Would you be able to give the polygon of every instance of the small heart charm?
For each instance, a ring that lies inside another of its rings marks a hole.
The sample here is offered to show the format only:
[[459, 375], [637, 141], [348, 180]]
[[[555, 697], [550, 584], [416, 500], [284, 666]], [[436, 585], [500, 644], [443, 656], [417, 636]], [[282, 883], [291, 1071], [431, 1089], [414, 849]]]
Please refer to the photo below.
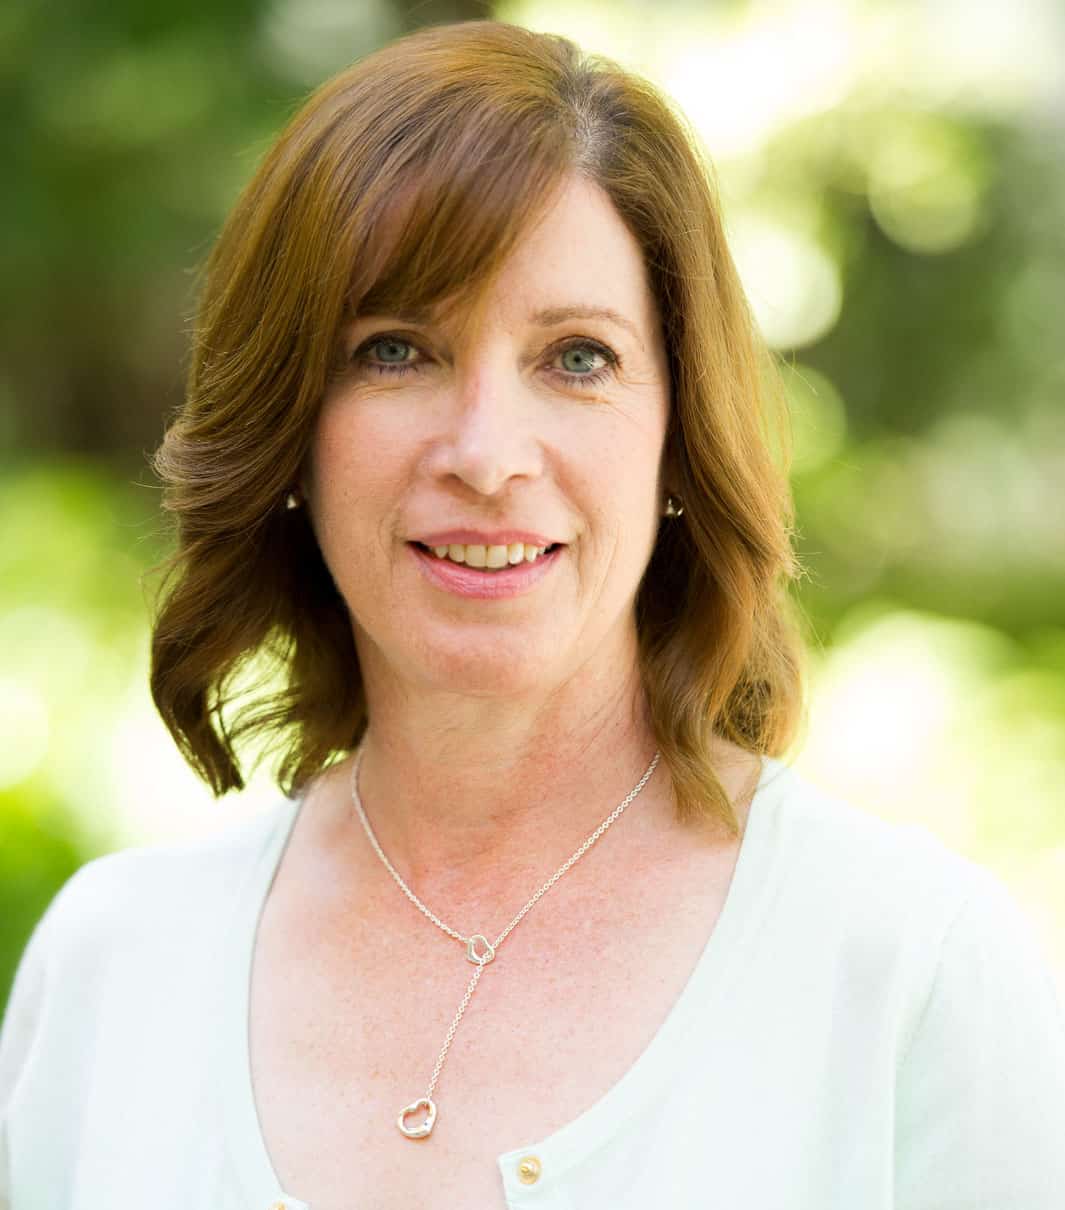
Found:
[[495, 955], [495, 949], [483, 935], [477, 934], [470, 936], [467, 943], [467, 954], [468, 960], [475, 964], [483, 966], [492, 961]]
[[[413, 1102], [402, 1110], [397, 1120], [397, 1124], [401, 1132], [409, 1138], [420, 1138], [428, 1136], [432, 1130], [436, 1120], [437, 1112], [436, 1106], [431, 1098], [426, 1097]], [[405, 1117], [423, 1108], [428, 1110], [427, 1116], [423, 1122], [417, 1126], [409, 1127], [405, 1124]]]

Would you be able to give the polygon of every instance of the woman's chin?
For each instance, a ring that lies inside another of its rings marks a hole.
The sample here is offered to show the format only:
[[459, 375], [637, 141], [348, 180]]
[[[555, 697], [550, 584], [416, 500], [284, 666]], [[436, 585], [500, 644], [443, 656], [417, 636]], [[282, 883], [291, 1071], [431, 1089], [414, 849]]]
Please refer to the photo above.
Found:
[[474, 696], [490, 696], [507, 697], [548, 692], [561, 676], [557, 666], [558, 651], [540, 651], [538, 646], [527, 639], [520, 643], [466, 642], [456, 647], [434, 646], [422, 664], [421, 689]]
[[378, 609], [373, 617], [360, 616], [353, 610], [353, 627], [360, 668], [372, 693], [454, 694], [481, 697], [537, 696], [548, 693], [568, 678], [575, 653], [562, 636], [568, 631], [557, 608], [551, 616], [537, 616], [533, 610], [520, 619], [475, 624], [426, 614], [400, 605], [392, 614]]

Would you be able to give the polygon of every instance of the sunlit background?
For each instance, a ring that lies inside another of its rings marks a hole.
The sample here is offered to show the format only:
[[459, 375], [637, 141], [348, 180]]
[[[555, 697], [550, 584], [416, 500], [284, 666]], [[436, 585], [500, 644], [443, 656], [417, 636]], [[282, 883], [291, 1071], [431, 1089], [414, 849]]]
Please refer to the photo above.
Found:
[[162, 0], [89, 6], [19, 2], [0, 9], [3, 298], [0, 385], [0, 1003], [25, 937], [60, 882], [90, 856], [119, 846], [197, 836], [259, 808], [277, 792], [261, 771], [243, 797], [214, 802], [180, 761], [147, 695], [147, 610], [139, 576], [166, 550], [156, 488], [145, 465], [180, 394], [194, 270], [259, 156], [307, 91], [333, 71], [405, 29], [441, 20], [492, 15], [563, 34], [647, 74], [677, 100], [715, 160], [731, 243], [761, 328], [782, 361], [793, 406], [804, 611], [815, 636], [810, 724], [795, 764], [815, 782], [878, 816], [922, 824], [953, 848], [998, 871], [1030, 913], [1065, 988], [1065, 32], [1057, 0], [741, 3], [391, 3], [387, 0]]

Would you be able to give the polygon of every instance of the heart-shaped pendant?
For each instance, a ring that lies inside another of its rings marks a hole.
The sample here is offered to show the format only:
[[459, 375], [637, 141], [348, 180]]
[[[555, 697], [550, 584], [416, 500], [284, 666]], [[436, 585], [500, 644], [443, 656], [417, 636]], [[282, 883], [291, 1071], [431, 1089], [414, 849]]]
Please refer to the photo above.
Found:
[[[410, 1104], [402, 1110], [397, 1120], [397, 1124], [401, 1132], [409, 1138], [420, 1138], [428, 1136], [432, 1130], [436, 1120], [437, 1112], [436, 1106], [431, 1098], [423, 1097]], [[428, 1110], [427, 1116], [423, 1122], [416, 1126], [409, 1127], [404, 1123], [407, 1116], [424, 1107]]]
[[492, 961], [495, 955], [495, 949], [483, 935], [475, 934], [468, 938], [467, 947], [467, 957], [469, 961], [479, 966], [483, 966]]

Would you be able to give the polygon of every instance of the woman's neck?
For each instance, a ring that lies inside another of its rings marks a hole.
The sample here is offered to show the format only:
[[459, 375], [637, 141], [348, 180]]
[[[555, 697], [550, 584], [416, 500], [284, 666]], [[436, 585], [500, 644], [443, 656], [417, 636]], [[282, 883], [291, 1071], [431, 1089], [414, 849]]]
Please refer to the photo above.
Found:
[[[622, 800], [644, 772], [654, 753], [654, 741], [644, 720], [642, 697], [628, 684], [600, 703], [567, 703], [565, 693], [555, 694], [532, 713], [496, 703], [490, 711], [473, 711], [476, 723], [462, 727], [454, 709], [417, 718], [373, 715], [360, 760], [359, 793], [374, 832], [393, 864], [411, 885], [437, 880], [475, 882], [482, 876], [498, 887], [501, 876], [542, 868], [546, 856], [567, 857]], [[669, 786], [663, 770], [655, 789]], [[647, 793], [644, 805], [657, 796]]]

